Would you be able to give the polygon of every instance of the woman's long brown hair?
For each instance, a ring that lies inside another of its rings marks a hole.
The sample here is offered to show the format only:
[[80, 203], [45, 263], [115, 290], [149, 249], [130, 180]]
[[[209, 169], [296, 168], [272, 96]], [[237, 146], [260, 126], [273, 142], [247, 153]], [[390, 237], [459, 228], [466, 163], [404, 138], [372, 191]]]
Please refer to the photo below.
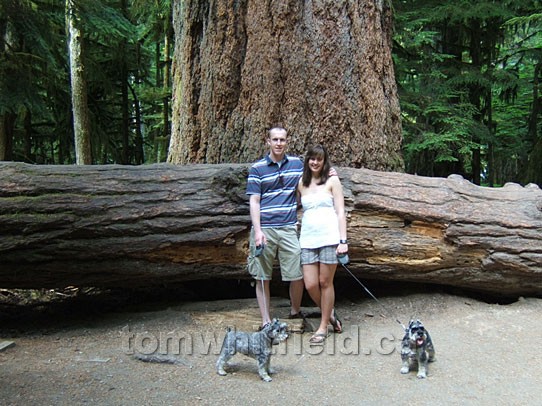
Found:
[[309, 167], [308, 163], [310, 158], [316, 157], [323, 158], [323, 165], [320, 174], [320, 181], [317, 185], [325, 184], [329, 177], [329, 173], [331, 165], [327, 151], [321, 144], [317, 144], [309, 147], [304, 160], [304, 166], [302, 178], [302, 182], [303, 186], [307, 187], [310, 185], [312, 178], [312, 173]]

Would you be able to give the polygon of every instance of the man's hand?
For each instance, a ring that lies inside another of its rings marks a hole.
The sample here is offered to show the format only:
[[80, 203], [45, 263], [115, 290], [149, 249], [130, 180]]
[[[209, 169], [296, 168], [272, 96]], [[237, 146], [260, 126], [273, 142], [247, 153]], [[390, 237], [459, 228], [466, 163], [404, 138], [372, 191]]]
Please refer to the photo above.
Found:
[[266, 245], [267, 241], [265, 235], [260, 228], [259, 230], [255, 230], [254, 235], [254, 241], [256, 246], [259, 246]]

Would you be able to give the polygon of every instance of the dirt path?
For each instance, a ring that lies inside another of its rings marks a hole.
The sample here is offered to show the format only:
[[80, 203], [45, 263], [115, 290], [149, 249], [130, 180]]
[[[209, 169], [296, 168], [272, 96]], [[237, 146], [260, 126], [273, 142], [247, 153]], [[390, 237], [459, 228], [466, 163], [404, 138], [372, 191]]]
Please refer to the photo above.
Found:
[[[214, 405], [219, 404], [352, 405], [425, 404], [474, 405], [539, 405], [542, 393], [540, 369], [542, 358], [538, 343], [542, 334], [542, 299], [527, 298], [509, 305], [494, 305], [459, 296], [439, 293], [429, 293], [383, 298], [381, 303], [406, 324], [411, 314], [421, 319], [431, 333], [436, 348], [437, 362], [430, 364], [428, 379], [418, 380], [414, 371], [407, 375], [400, 375], [399, 343], [403, 333], [400, 325], [381, 315], [381, 308], [374, 300], [344, 301], [338, 303], [337, 309], [346, 327], [343, 335], [331, 335], [324, 347], [311, 348], [308, 344], [309, 333], [295, 335], [278, 347], [272, 362], [276, 371], [270, 384], [259, 380], [254, 360], [240, 355], [233, 358], [231, 373], [225, 377], [217, 375], [214, 367], [226, 325], [240, 330], [251, 329], [258, 321], [255, 299], [242, 299], [214, 302], [187, 303], [149, 311], [109, 313], [86, 322], [10, 337], [0, 329], [0, 340], [12, 339], [17, 345], [0, 353], [0, 403], [4, 405], [59, 405], [88, 404], [111, 405]], [[178, 365], [152, 364], [135, 360], [131, 354], [135, 350], [149, 352], [155, 349], [163, 352], [168, 338], [181, 344], [180, 351], [170, 346], [169, 353], [179, 359]], [[272, 302], [278, 316], [287, 314], [287, 304], [284, 299], [274, 298]]]

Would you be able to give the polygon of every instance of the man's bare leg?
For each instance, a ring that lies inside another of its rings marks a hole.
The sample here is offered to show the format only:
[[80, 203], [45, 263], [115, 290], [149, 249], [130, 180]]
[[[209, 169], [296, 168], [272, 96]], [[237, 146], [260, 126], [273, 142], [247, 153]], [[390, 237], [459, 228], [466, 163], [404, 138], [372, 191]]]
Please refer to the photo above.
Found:
[[290, 312], [292, 316], [300, 312], [303, 294], [304, 289], [304, 285], [303, 278], [299, 280], [290, 282], [289, 291], [291, 304], [291, 308]]
[[270, 311], [270, 280], [255, 280], [256, 286], [255, 288], [257, 300], [261, 315], [262, 319], [262, 326], [270, 322], [271, 322]]

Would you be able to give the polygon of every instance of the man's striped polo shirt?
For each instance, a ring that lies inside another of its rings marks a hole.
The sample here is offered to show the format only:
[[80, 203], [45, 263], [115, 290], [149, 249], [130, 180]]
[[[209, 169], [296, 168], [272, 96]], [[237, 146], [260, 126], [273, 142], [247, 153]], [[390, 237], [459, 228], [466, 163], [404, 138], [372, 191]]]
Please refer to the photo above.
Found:
[[247, 195], [260, 195], [260, 222], [262, 228], [278, 227], [297, 224], [297, 217], [296, 187], [303, 171], [303, 163], [299, 158], [292, 156], [285, 155], [284, 159], [279, 163], [273, 162], [268, 154], [265, 157], [255, 163], [251, 168], [249, 172], [247, 184]]

